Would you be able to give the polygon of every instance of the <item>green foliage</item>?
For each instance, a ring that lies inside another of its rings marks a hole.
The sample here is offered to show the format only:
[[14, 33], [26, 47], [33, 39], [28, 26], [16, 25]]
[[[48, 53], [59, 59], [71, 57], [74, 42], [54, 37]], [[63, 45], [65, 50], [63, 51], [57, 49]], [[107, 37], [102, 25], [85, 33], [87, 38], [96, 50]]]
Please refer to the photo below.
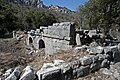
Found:
[[4, 1], [0, 0], [0, 34], [2, 34], [8, 31], [11, 31], [15, 29], [15, 22], [17, 18], [15, 16], [15, 10], [12, 9], [10, 5], [7, 5]]
[[34, 8], [29, 6], [23, 6], [12, 4], [7, 3], [2, 0], [0, 0], [0, 33], [3, 37], [4, 35], [4, 33], [13, 31], [14, 30], [26, 30], [38, 28], [41, 26], [46, 26], [51, 25], [55, 22], [57, 21], [55, 16], [50, 12], [45, 12], [45, 10], [41, 9]]
[[115, 27], [120, 27], [120, 20], [119, 22], [120, 18], [120, 0], [89, 0], [89, 1], [84, 4], [85, 5], [80, 6], [78, 10], [79, 14], [82, 19], [82, 23], [83, 27], [88, 27], [89, 29], [104, 28], [105, 32], [108, 32], [110, 28]]
[[51, 25], [56, 22], [66, 22], [64, 21], [68, 22], [67, 21], [75, 22], [77, 27], [78, 25], [79, 27], [79, 24], [78, 20], [76, 20], [74, 16], [76, 15], [74, 14], [68, 14], [62, 13], [47, 9], [41, 8], [37, 8], [29, 6], [23, 6], [18, 4], [8, 3], [4, 1], [6, 0], [0, 0], [0, 35], [5, 36], [3, 35], [7, 32], [10, 32], [14, 30], [27, 30], [39, 28], [41, 26], [47, 26]]

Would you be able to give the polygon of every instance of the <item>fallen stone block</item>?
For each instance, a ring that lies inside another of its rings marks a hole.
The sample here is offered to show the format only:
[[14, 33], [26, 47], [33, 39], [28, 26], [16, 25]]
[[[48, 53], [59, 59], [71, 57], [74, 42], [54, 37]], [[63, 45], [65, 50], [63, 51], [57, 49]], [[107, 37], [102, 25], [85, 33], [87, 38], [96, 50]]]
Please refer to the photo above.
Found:
[[85, 66], [90, 64], [94, 62], [93, 61], [94, 55], [88, 55], [86, 56], [82, 57], [84, 58], [80, 58], [81, 65]]
[[76, 61], [71, 61], [69, 64], [71, 68], [72, 66], [72, 70], [73, 69], [79, 68], [81, 64], [80, 65], [80, 60], [74, 60]]
[[15, 70], [4, 80], [18, 80], [19, 77], [22, 72], [22, 68], [20, 67], [16, 67]]
[[101, 61], [107, 58], [107, 55], [103, 54], [98, 54], [95, 56], [97, 56], [100, 58], [97, 60]]
[[14, 70], [15, 69], [11, 68], [9, 69], [5, 72], [6, 73], [2, 75], [6, 78], [14, 71]]
[[74, 53], [78, 53], [83, 49], [87, 49], [88, 46], [84, 45], [79, 47], [74, 48]]
[[115, 63], [118, 62], [120, 62], [120, 52], [116, 51], [118, 52], [114, 52], [113, 54], [113, 58]]
[[118, 45], [118, 50], [120, 53], [120, 42]]
[[92, 46], [89, 50], [89, 53], [91, 54], [95, 54], [94, 55], [103, 53], [103, 49], [104, 51], [103, 47], [99, 46], [93, 48]]
[[32, 67], [28, 66], [24, 69], [24, 72], [22, 76], [21, 76], [19, 80], [34, 80], [36, 78], [34, 73], [34, 69], [33, 71]]
[[[61, 77], [61, 71], [60, 67], [54, 67], [56, 66], [52, 63], [44, 63], [41, 69], [37, 72], [37, 77], [38, 75], [39, 80], [54, 80], [55, 79], [56, 80], [60, 80]], [[59, 77], [60, 77], [60, 78], [59, 78]], [[58, 79], [57, 79], [57, 78], [58, 78]]]
[[61, 67], [63, 78], [63, 80], [67, 80], [72, 78], [73, 76], [73, 69], [69, 66], [71, 65], [66, 65], [68, 64], [64, 65], [63, 65], [62, 69]]
[[53, 60], [53, 64], [56, 66], [62, 65], [62, 64], [66, 62], [63, 60]]
[[62, 78], [60, 69], [56, 70], [54, 70], [41, 74], [41, 79], [39, 80], [63, 80], [60, 78]]
[[90, 66], [90, 72], [93, 72], [100, 69], [101, 67], [101, 62], [99, 61], [95, 63], [92, 63]]
[[114, 74], [109, 70], [107, 68], [103, 68], [99, 70], [103, 73], [103, 74], [111, 76], [112, 75]]
[[116, 45], [114, 46], [110, 46], [111, 51], [114, 52], [118, 51], [118, 46]]
[[[90, 66], [89, 65], [87, 66], [82, 66], [78, 69], [81, 69], [78, 71], [82, 70], [83, 72], [83, 76], [85, 76], [89, 74]], [[82, 76], [82, 71], [81, 73], [77, 73], [77, 75], [81, 76], [80, 75]]]
[[106, 54], [111, 51], [110, 47], [108, 46], [106, 47], [104, 47], [104, 53]]
[[104, 68], [109, 66], [110, 62], [109, 63], [108, 59], [104, 59], [106, 60], [103, 60], [101, 64], [101, 68]]

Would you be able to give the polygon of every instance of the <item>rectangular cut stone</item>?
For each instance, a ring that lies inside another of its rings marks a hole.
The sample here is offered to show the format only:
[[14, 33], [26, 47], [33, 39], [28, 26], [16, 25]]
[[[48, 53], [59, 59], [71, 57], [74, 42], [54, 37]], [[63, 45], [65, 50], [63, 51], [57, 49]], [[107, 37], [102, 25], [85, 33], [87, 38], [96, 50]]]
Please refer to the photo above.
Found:
[[77, 78], [88, 75], [89, 73], [90, 67], [88, 66], [81, 66], [80, 68], [76, 69], [77, 74]]
[[101, 62], [99, 61], [96, 62], [91, 64], [90, 67], [90, 72], [93, 72], [99, 69], [100, 69], [101, 65]]
[[41, 76], [41, 80], [61, 80], [61, 73], [59, 69], [57, 70], [52, 71], [42, 74]]
[[93, 63], [94, 58], [93, 60], [94, 56], [95, 55], [86, 55], [88, 56], [84, 56], [83, 58], [80, 58], [81, 65], [85, 66], [90, 64]]

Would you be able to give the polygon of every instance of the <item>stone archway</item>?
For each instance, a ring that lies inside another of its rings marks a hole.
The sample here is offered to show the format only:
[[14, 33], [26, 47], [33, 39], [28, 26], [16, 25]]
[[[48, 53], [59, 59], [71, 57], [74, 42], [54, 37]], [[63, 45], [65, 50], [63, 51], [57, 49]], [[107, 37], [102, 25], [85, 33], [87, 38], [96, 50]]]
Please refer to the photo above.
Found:
[[29, 38], [29, 44], [32, 44], [33, 42], [32, 38], [30, 36]]
[[45, 44], [43, 40], [41, 40], [43, 39], [39, 40], [39, 49], [44, 48], [45, 48]]

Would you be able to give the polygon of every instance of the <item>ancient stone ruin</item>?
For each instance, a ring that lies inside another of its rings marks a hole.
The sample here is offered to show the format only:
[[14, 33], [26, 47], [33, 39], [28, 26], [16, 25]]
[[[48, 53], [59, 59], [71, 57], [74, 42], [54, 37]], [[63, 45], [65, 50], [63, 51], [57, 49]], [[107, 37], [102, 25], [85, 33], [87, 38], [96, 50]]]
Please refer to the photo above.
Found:
[[75, 27], [73, 22], [63, 22], [61, 23], [55, 23], [51, 26], [45, 27], [40, 27], [40, 29], [32, 30], [29, 32], [28, 33], [27, 45], [31, 45], [32, 47], [37, 48], [35, 49], [45, 48], [45, 53], [48, 54], [52, 54], [58, 52], [60, 50], [67, 50], [71, 48], [72, 48], [73, 45], [75, 45]]
[[[74, 79], [85, 76], [93, 72], [100, 70], [102, 70], [103, 74], [106, 74], [110, 76], [115, 78], [115, 80], [119, 80], [120, 78], [120, 71], [119, 73], [120, 66], [116, 66], [112, 64], [119, 62], [120, 62], [120, 43], [118, 38], [118, 41], [112, 37], [108, 34], [104, 40], [105, 41], [102, 41], [103, 35], [100, 30], [75, 30], [75, 26], [73, 22], [64, 22], [60, 23], [55, 23], [51, 26], [46, 27], [42, 26], [41, 25], [40, 29], [32, 30], [28, 32], [27, 41], [27, 45], [38, 50], [39, 49], [44, 49], [46, 54], [52, 55], [62, 50], [64, 51], [71, 49], [74, 51], [71, 51], [73, 55], [78, 53], [80, 51], [83, 50], [88, 54], [83, 57], [80, 56], [74, 57], [71, 61], [67, 62], [63, 61], [65, 60], [60, 60], [58, 59], [48, 63], [44, 63], [42, 67], [36, 72], [31, 68], [33, 67], [28, 66], [24, 69], [17, 67], [16, 68], [7, 70], [3, 75], [5, 79], [6, 80], [50, 80], [69, 80]], [[16, 38], [16, 34], [14, 31], [13, 37], [19, 40], [23, 37], [21, 35], [17, 37]], [[82, 54], [83, 53], [79, 53], [80, 54]], [[16, 72], [17, 74], [17, 75], [15, 74]]]

